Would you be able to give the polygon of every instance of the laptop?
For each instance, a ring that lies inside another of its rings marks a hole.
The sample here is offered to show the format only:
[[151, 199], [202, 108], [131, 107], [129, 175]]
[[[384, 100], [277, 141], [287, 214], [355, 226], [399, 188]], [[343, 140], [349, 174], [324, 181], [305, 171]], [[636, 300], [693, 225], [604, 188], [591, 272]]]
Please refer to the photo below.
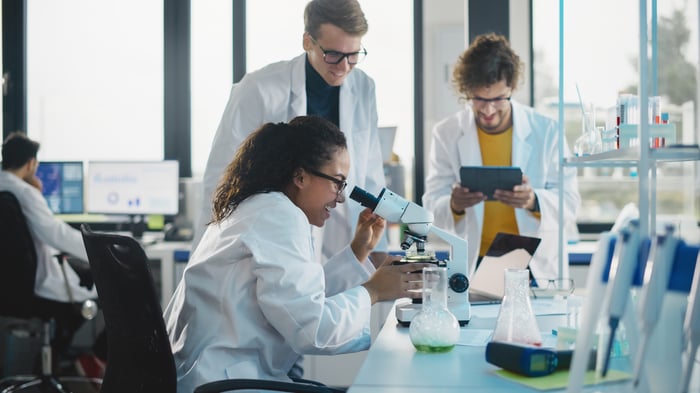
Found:
[[469, 290], [469, 300], [472, 305], [485, 304], [496, 304], [501, 302], [505, 293], [504, 272], [508, 268], [526, 269], [542, 239], [506, 233], [498, 233], [471, 279]]

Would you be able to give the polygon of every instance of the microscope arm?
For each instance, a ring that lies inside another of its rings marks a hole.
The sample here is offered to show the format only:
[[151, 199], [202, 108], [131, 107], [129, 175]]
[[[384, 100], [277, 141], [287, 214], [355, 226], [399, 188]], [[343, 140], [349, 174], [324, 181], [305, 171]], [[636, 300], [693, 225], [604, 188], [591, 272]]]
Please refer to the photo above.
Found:
[[464, 268], [463, 272], [461, 268], [456, 270], [468, 276], [468, 267], [467, 242], [463, 239], [450, 232], [434, 226], [431, 226], [429, 232], [436, 235], [448, 243], [451, 247], [450, 254], [452, 263], [457, 263]]

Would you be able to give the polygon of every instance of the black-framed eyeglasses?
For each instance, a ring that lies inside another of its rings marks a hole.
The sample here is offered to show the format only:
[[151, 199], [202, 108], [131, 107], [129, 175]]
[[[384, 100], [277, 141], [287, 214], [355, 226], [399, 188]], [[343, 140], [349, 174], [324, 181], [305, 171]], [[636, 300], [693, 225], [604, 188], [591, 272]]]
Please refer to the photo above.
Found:
[[324, 62], [328, 64], [339, 64], [343, 59], [347, 58], [347, 62], [351, 65], [355, 65], [362, 61], [367, 55], [367, 51], [363, 46], [360, 51], [355, 52], [347, 53], [331, 50], [327, 50], [322, 47], [312, 36], [311, 38], [312, 42], [318, 46], [323, 53]]
[[325, 179], [329, 180], [335, 183], [336, 187], [336, 191], [339, 196], [347, 186], [347, 181], [343, 180], [337, 178], [323, 173], [312, 169], [306, 169], [309, 173], [315, 176]]
[[510, 102], [512, 96], [502, 97], [488, 98], [484, 98], [476, 96], [470, 98], [473, 105], [482, 107], [491, 104], [495, 107], [499, 108], [504, 107]]

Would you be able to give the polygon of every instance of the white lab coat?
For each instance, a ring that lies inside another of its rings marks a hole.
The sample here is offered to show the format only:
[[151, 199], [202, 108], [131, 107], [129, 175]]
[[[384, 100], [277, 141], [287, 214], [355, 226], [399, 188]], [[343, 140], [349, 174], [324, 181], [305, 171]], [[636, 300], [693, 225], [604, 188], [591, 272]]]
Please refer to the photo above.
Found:
[[362, 284], [375, 270], [369, 259], [360, 264], [348, 246], [324, 266], [315, 262], [309, 222], [304, 213], [281, 192], [269, 192], [248, 197], [223, 223], [210, 225], [192, 256], [164, 316], [176, 364], [179, 392], [192, 392], [199, 384], [225, 378], [256, 378], [288, 381], [287, 373], [301, 354], [333, 354], [359, 351], [369, 348], [371, 299]]
[[[37, 255], [37, 269], [35, 285], [35, 294], [44, 298], [64, 302], [69, 300], [60, 266], [54, 256], [60, 250], [87, 261], [87, 256], [81, 233], [64, 222], [54, 216], [46, 201], [38, 190], [24, 181], [14, 174], [7, 171], [0, 171], [0, 191], [10, 191], [18, 199], [33, 239]], [[98, 297], [95, 288], [89, 290], [79, 285], [79, 278], [75, 272], [70, 266], [65, 266], [74, 301], [79, 302]]]
[[[536, 279], [558, 278], [558, 237], [559, 149], [558, 145], [559, 139], [558, 127], [556, 122], [515, 101], [511, 101], [513, 121], [512, 165], [520, 167], [528, 179], [537, 196], [541, 214], [539, 219], [525, 209], [514, 209], [520, 235], [538, 237], [542, 240], [529, 266]], [[450, 207], [451, 187], [460, 180], [460, 166], [483, 166], [474, 116], [470, 106], [442, 120], [433, 128], [426, 189], [423, 199], [423, 205], [435, 214], [434, 224], [466, 238], [468, 242], [469, 265], [470, 275], [474, 272], [480, 249], [484, 210], [484, 204], [480, 203], [466, 210], [466, 215], [455, 224]], [[564, 168], [564, 222], [575, 223], [577, 209], [580, 204], [575, 168]], [[565, 257], [563, 277], [568, 277], [568, 255], [564, 253]], [[565, 157], [572, 155], [565, 143]]]
[[[195, 249], [212, 215], [212, 198], [217, 185], [227, 165], [231, 162], [238, 147], [249, 134], [266, 122], [287, 122], [298, 115], [305, 115], [307, 110], [305, 69], [306, 53], [291, 60], [274, 63], [254, 72], [245, 75], [243, 79], [232, 87], [229, 99], [214, 139], [203, 178], [203, 204], [196, 220], [192, 248]], [[373, 80], [357, 67], [346, 78], [340, 88], [339, 103], [340, 128], [346, 136], [351, 161], [346, 196], [356, 185], [376, 195], [386, 186], [377, 126], [375, 87]], [[331, 216], [322, 230], [314, 228], [318, 242], [322, 239], [323, 248], [319, 254], [319, 261], [324, 262], [348, 244], [353, 238], [359, 214], [364, 208], [354, 201], [348, 201], [332, 211]], [[388, 246], [384, 237], [376, 247], [376, 251], [386, 251]]]

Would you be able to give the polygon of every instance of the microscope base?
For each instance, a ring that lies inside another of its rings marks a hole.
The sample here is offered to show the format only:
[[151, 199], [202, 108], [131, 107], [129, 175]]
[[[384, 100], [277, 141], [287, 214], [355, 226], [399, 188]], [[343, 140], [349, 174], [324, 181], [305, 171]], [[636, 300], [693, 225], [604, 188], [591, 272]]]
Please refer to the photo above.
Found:
[[[401, 326], [408, 327], [413, 317], [421, 311], [422, 304], [406, 303], [396, 305], [396, 316], [398, 321]], [[460, 326], [464, 326], [467, 325], [471, 317], [470, 310], [470, 303], [462, 303], [460, 304], [448, 304], [448, 309], [454, 314], [458, 321]]]

